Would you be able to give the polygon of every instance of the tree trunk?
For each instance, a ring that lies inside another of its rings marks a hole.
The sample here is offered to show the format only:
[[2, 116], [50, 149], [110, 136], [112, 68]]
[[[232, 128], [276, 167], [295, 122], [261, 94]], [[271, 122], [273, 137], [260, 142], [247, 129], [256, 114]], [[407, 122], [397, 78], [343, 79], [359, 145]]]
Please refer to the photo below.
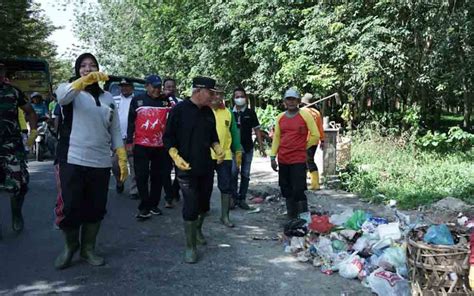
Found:
[[470, 123], [472, 111], [472, 102], [470, 92], [468, 87], [467, 86], [466, 79], [464, 76], [463, 81], [463, 95], [464, 101], [463, 99], [464, 110], [463, 114], [464, 116], [463, 123], [463, 127], [468, 130], [472, 129], [471, 128], [471, 123]]

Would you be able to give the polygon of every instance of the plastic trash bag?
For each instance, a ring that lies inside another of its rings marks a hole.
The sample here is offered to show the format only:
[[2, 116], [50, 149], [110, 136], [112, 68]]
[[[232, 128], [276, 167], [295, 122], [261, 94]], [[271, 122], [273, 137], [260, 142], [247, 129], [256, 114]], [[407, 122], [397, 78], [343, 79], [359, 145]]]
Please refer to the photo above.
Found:
[[330, 260], [333, 255], [334, 252], [332, 247], [332, 243], [329, 239], [324, 237], [320, 237], [319, 241], [315, 244], [315, 246], [317, 250], [318, 255], [324, 258], [325, 259]]
[[353, 250], [356, 251], [360, 252], [369, 247], [370, 245], [370, 239], [367, 237], [365, 236], [361, 236], [352, 247]]
[[403, 276], [407, 276], [408, 274], [407, 264], [406, 249], [402, 247], [391, 247], [386, 249], [379, 259], [379, 265], [388, 265], [392, 267], [396, 270], [399, 275]]
[[438, 245], [454, 245], [454, 241], [451, 233], [447, 226], [445, 224], [441, 224], [439, 225], [433, 225], [429, 227], [423, 239], [426, 243]]
[[288, 222], [285, 225], [284, 229], [284, 233], [285, 235], [290, 237], [294, 236], [301, 237], [305, 236], [307, 233], [306, 221], [302, 219], [293, 219]]
[[365, 221], [370, 218], [370, 215], [361, 210], [356, 210], [353, 214], [347, 221], [344, 225], [346, 228], [354, 230], [360, 230], [362, 226]]
[[339, 273], [342, 277], [346, 278], [351, 279], [357, 278], [359, 274], [362, 270], [363, 268], [363, 264], [362, 260], [357, 254], [356, 252], [349, 257], [343, 261], [338, 264]]
[[368, 283], [372, 291], [373, 292], [380, 296], [409, 296], [410, 292], [408, 281], [404, 279], [395, 273], [389, 272], [380, 268], [371, 273], [368, 279]]
[[377, 227], [377, 232], [380, 238], [380, 240], [390, 239], [394, 240], [398, 240], [401, 239], [402, 235], [400, 229], [400, 224], [397, 222], [392, 222], [394, 223], [382, 224], [378, 226]]
[[329, 217], [326, 215], [321, 216], [315, 215], [314, 214], [311, 218], [311, 222], [309, 225], [309, 229], [315, 232], [320, 233], [327, 233], [335, 226], [329, 222]]
[[351, 218], [353, 214], [353, 210], [352, 209], [348, 209], [346, 210], [340, 214], [334, 214], [330, 216], [329, 222], [335, 225], [339, 226], [343, 225]]

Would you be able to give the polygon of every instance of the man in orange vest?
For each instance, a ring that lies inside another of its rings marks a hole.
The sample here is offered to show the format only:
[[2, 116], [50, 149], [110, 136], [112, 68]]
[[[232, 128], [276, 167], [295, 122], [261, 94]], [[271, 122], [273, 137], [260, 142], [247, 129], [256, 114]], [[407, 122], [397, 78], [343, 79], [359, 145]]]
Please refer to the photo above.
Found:
[[[302, 97], [301, 104], [305, 110], [309, 111], [309, 112], [315, 121], [319, 132], [320, 137], [319, 144], [320, 149], [323, 149], [324, 141], [324, 131], [323, 126], [322, 117], [319, 111], [314, 106], [304, 107], [310, 105], [313, 101], [313, 94], [307, 93]], [[314, 158], [318, 145], [317, 143], [307, 149], [307, 169], [309, 170], [311, 178], [310, 190], [318, 190], [320, 189], [318, 168], [314, 160]]]

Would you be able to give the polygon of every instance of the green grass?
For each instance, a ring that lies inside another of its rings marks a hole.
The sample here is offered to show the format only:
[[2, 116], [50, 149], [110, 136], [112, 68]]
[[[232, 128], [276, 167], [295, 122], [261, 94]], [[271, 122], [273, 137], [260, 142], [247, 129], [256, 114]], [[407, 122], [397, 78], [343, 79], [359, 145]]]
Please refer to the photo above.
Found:
[[414, 208], [420, 205], [426, 205], [448, 196], [459, 198], [469, 203], [474, 203], [474, 150], [464, 153], [440, 154], [418, 150], [410, 145], [399, 145], [397, 139], [392, 139], [372, 136], [368, 139], [360, 137], [353, 138], [352, 147], [352, 159], [347, 171], [341, 173], [342, 182], [344, 189], [357, 193], [363, 197], [376, 202], [383, 202], [389, 199], [396, 199], [401, 208]]
[[445, 129], [449, 127], [462, 125], [464, 119], [463, 115], [452, 114], [450, 113], [446, 113], [441, 115], [440, 126], [440, 128]]

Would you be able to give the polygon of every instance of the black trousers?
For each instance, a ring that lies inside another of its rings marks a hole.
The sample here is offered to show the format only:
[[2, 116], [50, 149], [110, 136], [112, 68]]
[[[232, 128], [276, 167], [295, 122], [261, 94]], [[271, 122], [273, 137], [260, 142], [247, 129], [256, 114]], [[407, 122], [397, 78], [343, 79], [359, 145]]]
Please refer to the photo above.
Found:
[[65, 163], [61, 163], [56, 166], [56, 173], [58, 189], [58, 196], [55, 210], [56, 216], [56, 224], [61, 228], [76, 228], [85, 223], [95, 223], [101, 221], [105, 217], [110, 173], [110, 168], [99, 168], [87, 167]]
[[301, 201], [305, 201], [307, 200], [306, 196], [304, 192], [307, 190], [306, 177], [306, 163], [299, 163], [297, 164], [279, 164], [279, 184], [282, 194], [284, 198], [291, 199], [296, 202]]
[[207, 174], [200, 175], [183, 174], [182, 171], [178, 176], [179, 185], [183, 194], [183, 208], [182, 213], [184, 221], [194, 221], [198, 218], [199, 214], [207, 213], [210, 209], [210, 200], [213, 188], [214, 174], [211, 169]]
[[148, 147], [137, 145], [134, 146], [134, 164], [137, 187], [141, 201], [139, 205], [139, 210], [149, 210], [154, 207], [158, 207], [161, 197], [161, 192], [164, 185], [169, 181], [169, 188], [171, 188], [171, 181], [170, 177], [171, 167], [171, 160], [165, 148], [161, 147]]
[[307, 150], [307, 169], [311, 172], [318, 171], [318, 168], [314, 160], [314, 157], [316, 153], [318, 145], [315, 145], [310, 147]]

